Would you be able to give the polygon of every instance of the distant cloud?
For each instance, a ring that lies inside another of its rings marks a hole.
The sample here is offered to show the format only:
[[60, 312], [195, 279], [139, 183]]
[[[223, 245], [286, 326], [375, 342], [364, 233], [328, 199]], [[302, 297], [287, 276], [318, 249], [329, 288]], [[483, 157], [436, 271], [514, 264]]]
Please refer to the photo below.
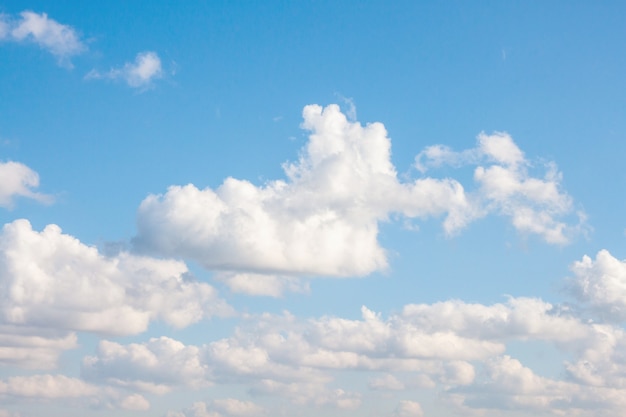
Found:
[[[621, 327], [592, 323], [566, 308], [534, 298], [510, 298], [507, 302], [489, 305], [468, 303], [453, 300], [431, 304], [410, 304], [386, 318], [363, 306], [361, 320], [329, 316], [301, 319], [286, 312], [279, 316], [267, 313], [248, 316], [229, 336], [200, 346], [189, 345], [164, 337], [147, 342], [125, 345], [102, 341], [96, 355], [87, 357], [83, 374], [90, 383], [109, 381], [115, 387], [127, 387], [158, 394], [180, 386], [240, 384], [248, 388], [250, 393], [284, 397], [296, 404], [351, 409], [359, 408], [362, 394], [336, 388], [336, 371], [357, 371], [381, 376], [370, 380], [370, 389], [411, 393], [415, 383], [400, 382], [396, 375], [439, 391], [439, 398], [467, 411], [489, 409], [498, 411], [512, 409], [541, 414], [557, 409], [563, 414], [594, 416], [597, 410], [607, 411], [607, 416], [618, 415], [626, 404], [626, 358], [623, 354], [626, 344], [626, 335]], [[559, 349], [569, 359], [563, 365], [564, 371], [559, 379], [540, 376], [517, 359], [506, 354], [508, 343], [545, 342]], [[169, 417], [261, 415], [256, 405], [242, 400], [215, 400], [211, 406], [203, 403], [183, 412], [170, 412]], [[388, 414], [397, 417], [420, 417], [423, 413], [419, 403], [403, 400]], [[164, 384], [156, 388], [151, 382]]]
[[0, 195], [0, 207], [11, 208], [13, 205], [13, 200], [17, 197], [23, 197], [32, 199], [44, 203], [51, 203], [53, 200], [52, 196], [33, 191], [33, 189], [39, 186], [39, 175], [34, 171], [22, 163], [10, 161], [6, 162], [0, 162]]
[[419, 403], [417, 402], [405, 400], [400, 402], [394, 414], [394, 417], [422, 417], [423, 413], [422, 409]]
[[5, 15], [0, 15], [0, 41], [27, 42], [36, 44], [56, 57], [59, 64], [65, 66], [71, 67], [70, 58], [83, 52], [87, 49], [86, 45], [82, 42], [79, 35], [75, 29], [70, 26], [61, 24], [54, 20], [48, 17], [46, 13], [39, 14], [31, 11], [22, 11], [19, 18], [15, 18]]
[[102, 79], [121, 80], [127, 83], [130, 87], [137, 88], [146, 88], [152, 85], [153, 81], [163, 76], [163, 71], [160, 58], [155, 52], [146, 51], [139, 53], [136, 57], [134, 62], [128, 62], [119, 68], [114, 68], [105, 73], [93, 70], [84, 77], [87, 79]]
[[[450, 235], [457, 233], [473, 221], [492, 213], [508, 217], [520, 232], [538, 235], [550, 243], [564, 244], [575, 231], [563, 219], [572, 213], [572, 198], [560, 188], [560, 174], [552, 163], [543, 178], [533, 177], [528, 171], [525, 156], [508, 134], [479, 135], [478, 148], [458, 153], [442, 146], [430, 147], [418, 155], [416, 165], [423, 171], [444, 164], [479, 164], [475, 170], [475, 191], [468, 191], [457, 179], [424, 177], [401, 182], [391, 161], [391, 142], [382, 123], [361, 124], [349, 120], [335, 104], [327, 107], [308, 105], [303, 110], [303, 128], [311, 132], [297, 162], [283, 164], [287, 179], [270, 181], [258, 187], [245, 180], [228, 178], [216, 189], [199, 189], [192, 184], [170, 187], [165, 194], [147, 196], [138, 209], [138, 235], [133, 241], [138, 250], [165, 256], [193, 259], [209, 270], [219, 271], [219, 277], [235, 291], [265, 295], [280, 295], [294, 276], [362, 276], [387, 267], [387, 255], [378, 242], [378, 225], [396, 213], [409, 220], [443, 216], [444, 231]], [[261, 275], [272, 277], [264, 280], [256, 279]]]

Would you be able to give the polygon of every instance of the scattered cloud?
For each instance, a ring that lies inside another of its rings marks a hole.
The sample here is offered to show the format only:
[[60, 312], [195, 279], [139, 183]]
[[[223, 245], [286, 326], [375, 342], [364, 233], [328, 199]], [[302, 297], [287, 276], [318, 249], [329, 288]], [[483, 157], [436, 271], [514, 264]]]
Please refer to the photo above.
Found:
[[106, 72], [100, 72], [96, 70], [92, 70], [86, 75], [85, 79], [102, 79], [121, 80], [127, 83], [131, 87], [141, 89], [146, 89], [153, 85], [154, 80], [158, 79], [163, 77], [163, 71], [161, 61], [157, 53], [149, 51], [137, 53], [134, 63], [128, 62], [119, 68], [114, 68]]
[[[396, 213], [407, 219], [434, 217], [444, 217], [443, 226], [447, 234], [457, 233], [472, 221], [491, 213], [507, 216], [520, 232], [539, 235], [550, 243], [562, 244], [567, 242], [572, 228], [562, 218], [572, 213], [572, 198], [560, 189], [560, 175], [552, 163], [542, 179], [530, 175], [524, 154], [507, 134], [479, 135], [478, 148], [458, 153], [442, 146], [428, 147], [416, 157], [417, 167], [423, 171], [444, 164], [482, 163], [475, 170], [476, 189], [470, 192], [456, 179], [424, 177], [401, 182], [391, 161], [391, 143], [382, 124], [374, 123], [364, 125], [348, 120], [336, 104], [325, 107], [310, 105], [304, 108], [302, 127], [311, 133], [298, 161], [283, 166], [287, 179], [271, 181], [258, 187], [245, 180], [227, 178], [218, 189], [199, 189], [192, 184], [170, 187], [165, 194], [148, 196], [140, 205], [137, 218], [138, 234], [134, 240], [135, 248], [148, 253], [196, 260], [207, 269], [220, 272], [222, 278], [234, 291], [264, 295], [280, 295], [294, 276], [327, 276], [338, 277], [361, 276], [387, 268], [387, 256], [377, 239], [379, 223]], [[272, 277], [261, 281], [260, 275]]]
[[54, 20], [48, 17], [46, 13], [39, 14], [31, 11], [24, 11], [16, 18], [5, 15], [0, 15], [0, 41], [27, 42], [36, 44], [56, 57], [59, 64], [63, 66], [71, 67], [70, 58], [87, 50], [86, 45], [81, 41], [80, 36], [75, 29], [70, 26], [61, 24]]
[[15, 197], [23, 197], [32, 199], [44, 203], [51, 203], [53, 200], [52, 196], [32, 191], [39, 186], [39, 175], [34, 171], [25, 165], [17, 162], [9, 161], [7, 162], [0, 162], [0, 177], [2, 180], [0, 183], [0, 207], [9, 208], [13, 207], [13, 201]]

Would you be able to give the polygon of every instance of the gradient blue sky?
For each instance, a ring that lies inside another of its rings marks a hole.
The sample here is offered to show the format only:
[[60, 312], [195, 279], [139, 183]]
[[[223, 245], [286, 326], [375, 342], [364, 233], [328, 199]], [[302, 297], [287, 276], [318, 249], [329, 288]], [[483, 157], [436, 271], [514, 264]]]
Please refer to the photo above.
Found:
[[626, 6], [619, 2], [379, 2], [287, 1], [241, 2], [110, 1], [105, 3], [0, 1], [0, 220], [5, 225], [0, 238], [0, 417], [77, 416], [223, 417], [244, 416], [549, 416], [557, 414], [614, 417], [626, 407], [626, 333], [625, 172], [622, 168], [626, 149]]

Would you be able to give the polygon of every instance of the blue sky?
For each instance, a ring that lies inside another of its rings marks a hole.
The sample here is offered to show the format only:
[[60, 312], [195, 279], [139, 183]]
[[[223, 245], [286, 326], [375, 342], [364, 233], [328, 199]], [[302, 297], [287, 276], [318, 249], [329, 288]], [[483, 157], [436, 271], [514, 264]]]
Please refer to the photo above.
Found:
[[0, 2], [0, 222], [0, 417], [83, 416], [215, 417], [314, 416], [440, 417], [445, 416], [619, 416], [626, 405], [626, 333], [625, 174], [621, 168], [626, 150], [626, 49], [625, 6], [617, 2], [481, 2], [235, 2], [56, 2]]

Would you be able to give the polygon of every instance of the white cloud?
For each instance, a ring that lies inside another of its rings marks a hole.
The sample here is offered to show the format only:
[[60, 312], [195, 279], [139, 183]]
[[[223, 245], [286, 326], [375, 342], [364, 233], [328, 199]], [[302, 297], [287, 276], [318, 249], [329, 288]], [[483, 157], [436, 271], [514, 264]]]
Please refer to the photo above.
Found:
[[238, 417], [250, 417], [259, 416], [265, 414], [265, 410], [260, 406], [250, 401], [244, 401], [232, 398], [227, 398], [223, 399], [217, 399], [212, 402], [213, 407], [229, 416]]
[[[232, 335], [200, 346], [187, 345], [165, 337], [126, 346], [111, 342], [101, 342], [96, 354], [84, 359], [83, 374], [87, 381], [117, 388], [161, 394], [177, 387], [197, 388], [213, 384], [243, 385], [251, 394], [281, 396], [295, 404], [329, 407], [352, 410], [358, 408], [363, 400], [361, 394], [336, 387], [335, 376], [342, 371], [358, 370], [369, 376], [370, 389], [387, 391], [384, 395], [394, 395], [391, 391], [411, 390], [416, 387], [439, 390], [445, 398], [466, 409], [545, 411], [556, 409], [564, 413], [577, 412], [583, 416], [591, 416], [594, 408], [613, 411], [624, 405], [626, 389], [626, 338], [623, 329], [607, 324], [592, 323], [576, 316], [575, 312], [537, 299], [511, 298], [506, 303], [489, 305], [469, 304], [458, 301], [408, 305], [399, 312], [386, 318], [364, 307], [361, 319], [353, 320], [336, 317], [299, 319], [287, 313], [280, 315], [264, 314], [246, 316]], [[507, 345], [513, 341], [545, 341], [560, 350], [568, 361], [563, 363], [563, 379], [553, 379], [539, 375], [519, 361], [506, 355]], [[223, 400], [195, 409], [210, 415], [254, 415], [256, 408], [240, 400]], [[404, 405], [396, 409], [396, 415], [418, 411], [416, 407]], [[190, 410], [170, 416], [195, 416]]]
[[144, 411], [150, 409], [150, 404], [146, 398], [141, 395], [137, 394], [132, 394], [125, 397], [119, 402], [119, 406], [121, 409], [137, 411]]
[[96, 355], [84, 358], [82, 366], [82, 374], [87, 380], [104, 382], [111, 385], [160, 394], [167, 392], [174, 386], [184, 386], [197, 388], [206, 385], [210, 378], [206, 364], [201, 363], [200, 348], [193, 346], [186, 346], [180, 342], [166, 337], [151, 338], [147, 343], [124, 346], [110, 341], [100, 341]]
[[171, 260], [162, 260], [122, 253], [108, 257], [101, 254], [96, 248], [87, 246], [71, 236], [62, 233], [57, 225], [49, 225], [41, 232], [34, 231], [27, 220], [17, 220], [4, 226], [0, 238], [0, 363], [24, 364], [31, 360], [39, 366], [52, 367], [60, 351], [74, 347], [76, 342], [73, 332], [82, 331], [113, 335], [129, 335], [144, 332], [151, 321], [160, 320], [179, 328], [215, 315], [229, 314], [231, 309], [210, 285], [192, 280], [184, 263]]
[[423, 417], [423, 412], [421, 406], [418, 402], [405, 400], [400, 402], [394, 414], [394, 417]]
[[[482, 133], [478, 136], [478, 144], [476, 148], [456, 153], [444, 145], [436, 145], [427, 148], [416, 157], [416, 167], [422, 172], [444, 165], [461, 166], [466, 165], [491, 164], [487, 166], [480, 165], [475, 168], [474, 177], [479, 189], [473, 194], [472, 200], [476, 206], [473, 214], [480, 216], [493, 212], [510, 217], [514, 227], [521, 232], [540, 235], [549, 243], [562, 244], [567, 243], [580, 226], [576, 227], [569, 226], [559, 219], [572, 212], [572, 198], [560, 189], [561, 175], [553, 163], [546, 164], [546, 175], [542, 178], [533, 178], [529, 173], [530, 162], [526, 159], [523, 153], [507, 133], [496, 132], [493, 136]], [[447, 230], [453, 233], [460, 224], [449, 223]], [[467, 217], [464, 221], [469, 221], [472, 217]], [[582, 212], [579, 217], [584, 218]]]
[[37, 173], [25, 165], [17, 162], [9, 161], [7, 162], [0, 162], [0, 177], [2, 180], [0, 183], [0, 207], [11, 208], [15, 197], [21, 197], [30, 198], [43, 203], [51, 203], [53, 199], [51, 196], [32, 191], [39, 186], [39, 177]]
[[103, 79], [122, 80], [127, 83], [130, 87], [144, 89], [152, 85], [153, 81], [163, 77], [163, 71], [161, 61], [157, 53], [150, 51], [145, 51], [137, 54], [134, 62], [126, 62], [122, 68], [115, 68], [103, 73], [93, 70], [86, 75], [86, 79]]
[[585, 255], [582, 260], [574, 263], [571, 268], [576, 277], [569, 282], [569, 290], [581, 301], [588, 305], [604, 320], [619, 321], [626, 321], [626, 261], [616, 259], [606, 250], [602, 250], [597, 253], [595, 261]]
[[14, 398], [19, 397], [23, 398], [44, 399], [77, 398], [95, 396], [100, 392], [98, 388], [79, 379], [69, 377], [62, 375], [47, 375], [21, 376], [10, 377], [6, 380], [0, 380], [0, 398]]
[[610, 386], [596, 387], [576, 384], [571, 382], [556, 380], [540, 376], [524, 365], [518, 360], [505, 355], [500, 357], [493, 358], [485, 362], [485, 380], [478, 382], [471, 386], [451, 390], [449, 394], [464, 408], [478, 410], [522, 410], [528, 413], [546, 412], [558, 415], [597, 416], [613, 417], [621, 414], [626, 404], [626, 396], [624, 390]]
[[185, 410], [180, 412], [170, 411], [166, 414], [166, 417], [224, 417], [220, 413], [210, 410], [207, 404], [203, 402], [195, 402], [192, 406]]
[[32, 42], [55, 56], [60, 64], [71, 67], [70, 58], [83, 52], [87, 49], [86, 45], [82, 42], [79, 35], [73, 27], [61, 24], [54, 20], [48, 17], [46, 13], [39, 14], [31, 11], [22, 11], [19, 18], [12, 18], [6, 15], [0, 15], [0, 40]]
[[252, 273], [274, 276], [362, 276], [387, 267], [386, 253], [377, 240], [378, 222], [388, 220], [391, 213], [399, 213], [407, 218], [423, 218], [431, 216], [444, 216], [444, 229], [453, 234], [474, 219], [491, 212], [508, 215], [520, 231], [538, 234], [553, 243], [564, 243], [566, 224], [555, 219], [570, 212], [571, 198], [559, 190], [559, 174], [552, 170], [542, 179], [533, 178], [526, 172], [524, 155], [507, 135], [479, 136], [480, 151], [471, 151], [493, 164], [476, 170], [477, 191], [467, 194], [461, 183], [453, 179], [422, 178], [401, 183], [390, 159], [391, 143], [382, 124], [374, 123], [365, 126], [348, 120], [335, 104], [324, 108], [311, 104], [305, 107], [303, 127], [312, 133], [297, 163], [283, 164], [288, 179], [272, 181], [258, 187], [247, 181], [228, 178], [216, 189], [198, 189], [193, 185], [171, 186], [164, 195], [150, 195], [141, 204], [138, 211], [138, 234], [134, 241], [137, 248], [151, 253], [194, 259], [209, 269], [226, 272], [226, 282], [236, 291], [269, 295], [280, 294], [283, 289], [274, 278], [256, 286], [251, 284]]
[[399, 380], [394, 376], [390, 374], [385, 374], [383, 376], [371, 379], [368, 385], [370, 389], [375, 390], [386, 390], [399, 391], [405, 389], [405, 384]]

